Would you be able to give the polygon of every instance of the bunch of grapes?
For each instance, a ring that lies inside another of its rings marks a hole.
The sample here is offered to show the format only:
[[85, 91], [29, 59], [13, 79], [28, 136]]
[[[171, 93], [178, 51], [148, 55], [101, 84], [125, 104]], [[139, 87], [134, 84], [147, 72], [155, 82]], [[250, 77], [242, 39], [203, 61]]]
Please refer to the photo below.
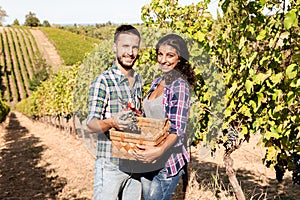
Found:
[[236, 145], [236, 142], [238, 138], [239, 137], [237, 132], [230, 128], [228, 130], [227, 138], [228, 137], [227, 141], [224, 144], [224, 148], [225, 146], [226, 150], [230, 150], [232, 147]]
[[276, 178], [279, 183], [283, 182], [282, 181], [286, 170], [285, 169], [282, 165], [278, 164], [277, 163], [274, 167], [276, 175]]
[[292, 157], [294, 158], [292, 159], [294, 164], [295, 164], [295, 171], [294, 169], [292, 176], [294, 177], [292, 178], [294, 183], [300, 184], [300, 155], [296, 153], [293, 153]]
[[130, 121], [130, 122], [127, 128], [124, 129], [125, 132], [127, 132], [139, 134], [141, 133], [141, 131], [140, 127], [137, 126], [138, 119], [137, 118], [137, 114], [134, 112], [129, 112], [125, 114], [120, 117], [120, 119], [126, 121]]

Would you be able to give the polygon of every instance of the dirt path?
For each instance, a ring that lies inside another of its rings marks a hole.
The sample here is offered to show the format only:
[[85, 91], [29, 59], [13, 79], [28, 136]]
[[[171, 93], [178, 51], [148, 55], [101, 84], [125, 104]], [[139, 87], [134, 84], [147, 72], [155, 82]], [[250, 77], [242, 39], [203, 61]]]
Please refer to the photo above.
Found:
[[[7, 120], [0, 125], [0, 200], [7, 200], [91, 200], [93, 195], [93, 182], [94, 160], [79, 140], [70, 135], [61, 132], [55, 128], [36, 121], [32, 120], [18, 112], [11, 112]], [[258, 144], [259, 136], [253, 136], [249, 143], [244, 143], [240, 149], [232, 155], [235, 161], [234, 166], [237, 173], [237, 177], [240, 182], [247, 199], [260, 200], [270, 199], [287, 200], [297, 200], [300, 195], [300, 185], [292, 185], [291, 176], [287, 173], [282, 184], [277, 183], [274, 171], [265, 167], [261, 161], [264, 151]], [[209, 151], [203, 148], [191, 148], [192, 156], [192, 161], [190, 165], [190, 176], [189, 189], [185, 196], [185, 200], [230, 200], [234, 199], [232, 189], [230, 187], [222, 160], [222, 148], [217, 150], [216, 157], [211, 157]], [[184, 196], [182, 192], [182, 180], [177, 188], [172, 200], [183, 200]]]
[[18, 112], [12, 112], [6, 123], [2, 124], [0, 128], [0, 200], [17, 199], [27, 200], [37, 199], [41, 200], [50, 199], [62, 199], [66, 200], [73, 199], [92, 199], [93, 177], [93, 168], [94, 162], [92, 156], [84, 149], [79, 140], [74, 139], [71, 135], [66, 135], [54, 128], [41, 123], [33, 121]]
[[41, 30], [35, 29], [30, 29], [30, 30], [34, 37], [37, 42], [38, 46], [39, 49], [47, 63], [52, 66], [53, 73], [54, 72], [56, 72], [61, 66], [63, 62], [57, 51], [55, 47], [49, 40]]

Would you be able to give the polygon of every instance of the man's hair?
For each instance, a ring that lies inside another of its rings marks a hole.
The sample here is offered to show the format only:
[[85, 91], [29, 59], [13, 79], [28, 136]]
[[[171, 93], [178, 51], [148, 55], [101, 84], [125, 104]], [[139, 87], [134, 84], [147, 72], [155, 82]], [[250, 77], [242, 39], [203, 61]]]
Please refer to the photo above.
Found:
[[136, 28], [131, 25], [121, 25], [118, 27], [117, 28], [114, 35], [114, 42], [116, 42], [118, 38], [119, 35], [123, 33], [123, 34], [126, 33], [130, 33], [135, 35], [139, 37], [139, 41], [141, 38], [139, 31]]

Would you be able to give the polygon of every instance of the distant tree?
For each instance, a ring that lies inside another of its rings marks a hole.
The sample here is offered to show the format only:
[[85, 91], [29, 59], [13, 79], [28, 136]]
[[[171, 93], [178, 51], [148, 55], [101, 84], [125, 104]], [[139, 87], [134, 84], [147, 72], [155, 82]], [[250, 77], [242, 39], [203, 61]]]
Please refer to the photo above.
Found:
[[40, 20], [37, 18], [35, 13], [29, 12], [30, 13], [26, 15], [25, 18], [25, 24], [24, 24], [25, 26], [36, 27], [40, 25]]
[[19, 19], [15, 19], [13, 23], [14, 26], [20, 26], [20, 24], [18, 20]]
[[4, 20], [4, 18], [8, 16], [5, 10], [4, 11], [0, 5], [0, 25], [1, 27]]
[[45, 27], [50, 27], [51, 26], [49, 22], [46, 20], [44, 20], [42, 25]]

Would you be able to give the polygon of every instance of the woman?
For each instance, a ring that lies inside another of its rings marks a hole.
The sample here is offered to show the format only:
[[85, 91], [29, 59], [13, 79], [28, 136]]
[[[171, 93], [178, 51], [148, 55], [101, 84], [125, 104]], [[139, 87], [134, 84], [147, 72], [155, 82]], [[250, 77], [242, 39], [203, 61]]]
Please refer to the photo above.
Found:
[[[166, 200], [170, 199], [181, 177], [184, 173], [183, 167], [189, 162], [190, 158], [185, 145], [186, 135], [186, 128], [189, 116], [190, 108], [190, 92], [194, 85], [195, 81], [195, 74], [188, 61], [190, 56], [188, 51], [186, 42], [179, 36], [175, 34], [168, 34], [159, 40], [156, 47], [157, 60], [164, 75], [156, 79], [152, 82], [151, 87], [143, 102], [144, 110], [146, 117], [160, 119], [167, 117], [171, 123], [169, 131], [165, 141], [161, 145], [153, 147], [154, 146], [139, 145], [139, 150], [133, 152], [134, 156], [139, 160], [146, 163], [153, 163], [152, 172], [146, 172], [141, 179], [143, 189], [143, 193], [145, 200]], [[164, 164], [160, 165], [161, 161]]]

